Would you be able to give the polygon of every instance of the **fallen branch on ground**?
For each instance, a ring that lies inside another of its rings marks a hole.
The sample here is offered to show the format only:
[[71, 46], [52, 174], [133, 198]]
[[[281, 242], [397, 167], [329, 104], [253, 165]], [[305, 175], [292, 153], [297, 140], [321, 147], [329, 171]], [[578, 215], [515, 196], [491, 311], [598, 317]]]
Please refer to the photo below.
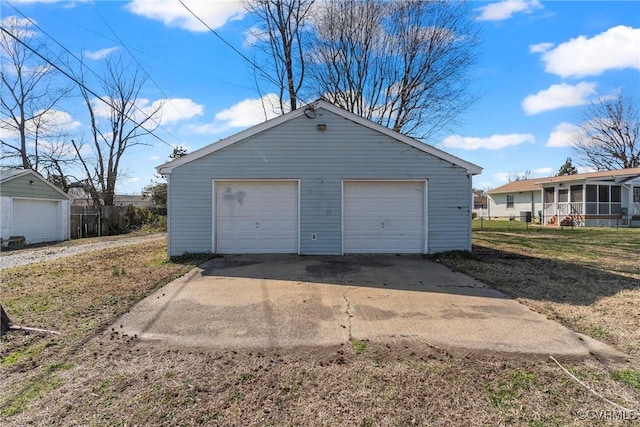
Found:
[[557, 361], [554, 357], [550, 355], [549, 358], [554, 362], [566, 373], [579, 384], [585, 388], [593, 394], [606, 402], [627, 412], [632, 412], [632, 410], [618, 404], [608, 399], [600, 394], [584, 383], [573, 374], [569, 371]]
[[28, 327], [22, 326], [12, 325], [8, 328], [11, 330], [20, 330], [32, 332], [41, 332], [55, 334], [60, 335], [60, 332], [45, 329]]

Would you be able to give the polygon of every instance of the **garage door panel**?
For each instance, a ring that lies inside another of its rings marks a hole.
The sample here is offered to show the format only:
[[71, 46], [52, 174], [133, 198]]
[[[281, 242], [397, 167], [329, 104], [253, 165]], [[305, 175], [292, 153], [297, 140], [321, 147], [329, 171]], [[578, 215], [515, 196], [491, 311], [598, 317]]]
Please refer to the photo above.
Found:
[[420, 182], [344, 182], [344, 237], [344, 253], [422, 253], [424, 245], [424, 183]]
[[59, 210], [59, 202], [55, 201], [26, 199], [14, 199], [12, 203], [12, 219], [11, 234], [25, 236], [27, 243], [37, 243], [61, 240], [61, 236]]
[[298, 193], [297, 182], [293, 181], [271, 182], [230, 182], [216, 183], [216, 247], [218, 253], [297, 253], [298, 243]]

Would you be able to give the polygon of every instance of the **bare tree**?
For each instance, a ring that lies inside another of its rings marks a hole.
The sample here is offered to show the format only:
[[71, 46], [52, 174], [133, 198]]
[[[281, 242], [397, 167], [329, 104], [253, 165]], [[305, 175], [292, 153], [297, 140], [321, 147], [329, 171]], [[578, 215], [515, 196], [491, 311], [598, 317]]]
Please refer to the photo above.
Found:
[[39, 42], [29, 20], [11, 16], [2, 20], [0, 38], [1, 69], [0, 74], [0, 141], [2, 145], [2, 160], [5, 165], [17, 166], [42, 172], [50, 167], [55, 162], [68, 161], [69, 150], [63, 146], [63, 130], [66, 124], [60, 119], [67, 114], [55, 108], [70, 94], [71, 86], [62, 84], [58, 79], [58, 71], [34, 52], [47, 52], [47, 46]]
[[510, 173], [508, 178], [508, 182], [524, 181], [532, 179], [532, 174], [530, 170], [524, 170], [526, 171]]
[[278, 85], [277, 89], [279, 94], [280, 110], [282, 114], [286, 113], [289, 109], [294, 110], [298, 107], [298, 95], [303, 87], [306, 70], [304, 47], [304, 36], [308, 29], [308, 20], [315, 0], [245, 0], [245, 8], [255, 16], [258, 26], [252, 29], [258, 46], [264, 49], [270, 63], [270, 67], [273, 71], [273, 75]]
[[599, 170], [609, 170], [640, 167], [640, 111], [634, 102], [621, 94], [615, 98], [601, 98], [589, 105], [584, 114], [584, 121], [580, 126], [573, 142], [574, 149], [582, 163], [586, 166], [594, 167]]
[[322, 3], [321, 11], [316, 18], [317, 39], [313, 51], [313, 79], [320, 95], [343, 108], [400, 132], [421, 138], [426, 138], [454, 123], [456, 119], [474, 100], [468, 90], [469, 72], [476, 59], [475, 49], [478, 44], [478, 32], [469, 8], [464, 2], [443, 0], [416, 1], [408, 0], [385, 1], [381, 0], [327, 0]]
[[120, 58], [107, 60], [105, 75], [99, 80], [103, 94], [101, 99], [94, 98], [86, 86], [86, 77], [83, 69], [78, 77], [80, 92], [83, 98], [89, 114], [90, 135], [89, 142], [83, 143], [72, 142], [85, 176], [85, 190], [91, 195], [94, 205], [113, 205], [117, 182], [122, 174], [122, 158], [134, 146], [147, 144], [142, 138], [152, 133], [159, 126], [161, 103], [144, 110], [139, 106], [140, 94], [146, 79], [137, 68], [124, 64]]

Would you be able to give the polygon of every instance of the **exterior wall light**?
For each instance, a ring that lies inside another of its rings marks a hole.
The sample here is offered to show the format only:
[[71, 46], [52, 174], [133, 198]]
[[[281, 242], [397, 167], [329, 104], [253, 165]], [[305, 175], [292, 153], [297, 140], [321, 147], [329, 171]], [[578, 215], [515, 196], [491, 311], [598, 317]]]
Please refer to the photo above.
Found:
[[325, 131], [327, 127], [327, 125], [325, 124], [317, 124], [317, 130], [320, 131]]

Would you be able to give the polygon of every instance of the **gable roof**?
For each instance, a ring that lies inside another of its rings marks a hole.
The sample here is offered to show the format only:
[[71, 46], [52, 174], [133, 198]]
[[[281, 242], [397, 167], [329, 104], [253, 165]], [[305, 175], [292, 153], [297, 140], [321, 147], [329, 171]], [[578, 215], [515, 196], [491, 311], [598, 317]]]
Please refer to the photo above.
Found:
[[28, 175], [29, 171], [30, 170], [20, 169], [4, 169], [0, 170], [0, 183], [3, 182], [9, 181], [20, 176]]
[[533, 191], [541, 189], [544, 184], [557, 183], [566, 183], [590, 180], [612, 180], [615, 182], [620, 183], [640, 177], [640, 168], [628, 168], [617, 170], [585, 173], [524, 180], [511, 182], [504, 185], [488, 191], [487, 193], [491, 194], [510, 193], [514, 192]]
[[392, 130], [334, 105], [325, 100], [321, 99], [312, 103], [280, 116], [249, 128], [213, 143], [177, 159], [163, 164], [156, 168], [159, 174], [170, 174], [173, 169], [225, 148], [233, 144], [268, 130], [288, 121], [321, 108], [368, 128], [381, 133], [431, 155], [463, 168], [473, 175], [482, 173], [482, 168], [420, 141]]
[[562, 182], [568, 182], [588, 180], [590, 179], [603, 180], [612, 179], [616, 182], [622, 182], [629, 178], [634, 178], [640, 175], [640, 168], [628, 168], [618, 170], [587, 173], [543, 178], [536, 180], [539, 184]]
[[541, 188], [537, 183], [538, 180], [534, 179], [530, 179], [528, 180], [521, 180], [510, 182], [504, 185], [488, 191], [486, 192], [489, 194], [508, 193], [539, 190]]
[[51, 183], [34, 170], [30, 169], [4, 169], [0, 171], [0, 184], [8, 182], [23, 176], [30, 175], [39, 180], [48, 186], [52, 189], [70, 199], [70, 196], [60, 189]]

